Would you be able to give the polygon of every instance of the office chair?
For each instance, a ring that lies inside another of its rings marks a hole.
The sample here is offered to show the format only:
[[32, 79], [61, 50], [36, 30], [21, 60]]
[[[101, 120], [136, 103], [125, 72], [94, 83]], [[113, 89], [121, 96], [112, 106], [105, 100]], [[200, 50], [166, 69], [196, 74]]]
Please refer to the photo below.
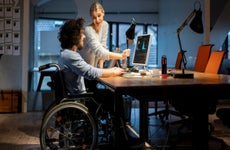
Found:
[[211, 73], [218, 74], [220, 70], [224, 57], [224, 56], [226, 53], [226, 51], [212, 51], [209, 60], [205, 69], [205, 73]]
[[[205, 71], [205, 68], [208, 62], [210, 56], [211, 50], [211, 49], [213, 46], [213, 44], [209, 44], [207, 45], [203, 45], [199, 46], [198, 53], [197, 52], [196, 60], [194, 66], [194, 71], [203, 72]], [[157, 115], [161, 114], [161, 119], [165, 119], [164, 118], [168, 119], [168, 116], [170, 113], [176, 116], [178, 116], [183, 119], [183, 118], [187, 118], [181, 114], [180, 113], [175, 111], [169, 110], [169, 102], [165, 101], [164, 100], [165, 106], [165, 110], [161, 111], [157, 111], [158, 107], [158, 103], [159, 102], [155, 101], [155, 112], [150, 114], [149, 115], [149, 116], [153, 115]], [[175, 69], [181, 69], [182, 55], [181, 51], [179, 51], [177, 57], [175, 65]], [[163, 123], [163, 120], [162, 121]]]
[[204, 72], [210, 56], [211, 50], [213, 46], [213, 44], [210, 44], [206, 45], [201, 45], [198, 50], [197, 57], [196, 55], [196, 60], [194, 66], [194, 71], [200, 72]]
[[[194, 66], [194, 71], [203, 72], [204, 72], [210, 56], [211, 50], [213, 46], [213, 44], [206, 44], [208, 45], [203, 45], [199, 46], [198, 51], [196, 58], [196, 60]], [[177, 57], [175, 67], [175, 69], [181, 69], [182, 55], [181, 51], [179, 51]]]
[[182, 56], [182, 52], [180, 51], [179, 50], [177, 57], [175, 67], [175, 69], [181, 69]]
[[[210, 56], [211, 50], [213, 46], [213, 44], [206, 44], [208, 45], [203, 45], [199, 46], [195, 62], [194, 67], [194, 69], [192, 70], [199, 72], [204, 72]], [[178, 55], [175, 67], [175, 69], [181, 69], [182, 53], [180, 52], [178, 52]], [[183, 114], [178, 115], [183, 119], [188, 117], [181, 115]]]
[[[180, 118], [181, 119], [176, 123], [182, 122], [188, 122], [186, 121], [185, 121], [188, 117], [179, 111], [170, 109], [170, 107], [174, 107], [170, 104], [170, 101], [168, 100], [161, 100], [157, 101], [155, 101], [155, 112], [148, 114], [148, 116], [150, 116], [155, 115], [155, 116], [159, 115], [160, 118], [162, 123], [164, 123], [166, 118], [167, 121], [168, 119], [169, 114], [171, 114]], [[199, 46], [197, 54], [196, 59], [194, 66], [194, 71], [203, 72], [204, 72], [210, 56], [211, 50], [213, 46], [213, 44], [206, 44], [208, 45], [203, 45]], [[177, 57], [175, 65], [175, 69], [181, 69], [182, 55], [181, 51], [180, 50], [177, 55]], [[158, 106], [159, 101], [161, 101], [163, 101], [165, 105], [163, 106], [166, 108], [162, 109], [164, 110], [158, 111]], [[177, 122], [173, 123], [173, 124], [177, 124], [175, 123]]]
[[[147, 115], [150, 116], [154, 115], [157, 116], [158, 114], [162, 123], [165, 123], [165, 120], [169, 120], [168, 119], [169, 114], [179, 117], [179, 121], [173, 122], [170, 124], [177, 124], [181, 123], [183, 125], [179, 128], [183, 128], [183, 127], [188, 125], [189, 123], [188, 115], [186, 115], [181, 112], [174, 108], [174, 110], [172, 109], [170, 109], [170, 107], [174, 107], [173, 104], [171, 104], [170, 100], [157, 100], [156, 102], [155, 100], [155, 105], [154, 112]], [[207, 45], [203, 45], [199, 46], [198, 51], [196, 58], [196, 60], [194, 66], [194, 71], [203, 72], [204, 72], [210, 56], [211, 50], [213, 46], [213, 44], [209, 44]], [[175, 65], [175, 69], [181, 69], [182, 58], [182, 54], [180, 50], [177, 55], [177, 57]], [[159, 101], [163, 102], [165, 105], [164, 104], [164, 109], [160, 111], [158, 111], [158, 105]]]
[[[226, 53], [226, 51], [215, 51], [211, 52], [211, 55], [205, 70], [205, 74], [206, 73], [218, 74], [220, 70], [224, 57], [224, 56]], [[209, 107], [209, 114], [214, 114], [216, 111], [216, 105], [218, 104], [218, 100], [212, 100], [211, 102], [210, 100]], [[209, 122], [209, 127], [210, 129], [209, 128], [210, 133], [214, 130], [214, 126]]]
[[[224, 56], [226, 53], [226, 51], [212, 51], [211, 53], [210, 51], [210, 56], [208, 60], [207, 64], [204, 70], [204, 73], [207, 73], [218, 74], [220, 70], [224, 57]], [[185, 107], [181, 104], [177, 103], [172, 103], [173, 107], [182, 114], [183, 114], [188, 117], [185, 118], [187, 119], [184, 119], [170, 123], [172, 125], [178, 124], [180, 123], [181, 125], [178, 130], [178, 131], [187, 126], [187, 127], [191, 125], [192, 115], [188, 110], [190, 109], [183, 108]], [[210, 100], [210, 102], [208, 108], [208, 114], [212, 114], [216, 112], [216, 110], [217, 100]], [[213, 130], [214, 130], [214, 126], [210, 123], [208, 123], [209, 127], [209, 130], [208, 128], [210, 135]], [[201, 59], [204, 57], [200, 57]], [[207, 48], [206, 50], [208, 51]], [[201, 69], [199, 70], [202, 71]], [[197, 68], [199, 68], [198, 66]], [[201, 68], [203, 67], [199, 67]]]

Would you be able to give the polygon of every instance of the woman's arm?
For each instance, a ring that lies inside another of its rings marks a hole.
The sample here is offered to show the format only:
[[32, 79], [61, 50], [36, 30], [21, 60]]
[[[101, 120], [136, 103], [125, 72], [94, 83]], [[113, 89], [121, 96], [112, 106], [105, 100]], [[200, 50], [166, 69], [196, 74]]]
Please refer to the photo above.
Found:
[[100, 39], [99, 35], [97, 35], [93, 28], [90, 26], [89, 26], [85, 28], [85, 32], [87, 45], [88, 45], [90, 49], [92, 49], [95, 54], [96, 54], [99, 59], [109, 60], [112, 59], [125, 59], [128, 55], [129, 57], [130, 50], [124, 50], [123, 53], [119, 53], [111, 52], [103, 46], [103, 45], [99, 39]]
[[130, 49], [127, 49], [122, 52], [124, 53], [119, 53], [109, 52], [109, 59], [124, 59], [130, 55]]

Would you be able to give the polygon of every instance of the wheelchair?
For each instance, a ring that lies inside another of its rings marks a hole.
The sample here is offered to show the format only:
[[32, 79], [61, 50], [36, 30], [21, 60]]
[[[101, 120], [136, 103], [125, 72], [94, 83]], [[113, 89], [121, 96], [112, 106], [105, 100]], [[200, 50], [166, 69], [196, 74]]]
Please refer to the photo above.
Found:
[[[47, 83], [51, 88], [54, 92], [55, 98], [54, 102], [45, 112], [43, 116], [40, 131], [40, 144], [42, 150], [62, 150], [66, 149], [83, 150], [106, 149], [112, 149], [112, 144], [114, 140], [114, 135], [112, 128], [112, 123], [110, 113], [109, 111], [103, 109], [102, 104], [97, 102], [94, 98], [94, 93], [90, 92], [84, 94], [70, 95], [66, 92], [62, 72], [57, 64], [53, 63], [49, 63], [39, 67], [39, 71], [45, 71], [45, 70], [53, 67], [55, 70], [51, 75], [51, 82]], [[93, 104], [94, 110], [91, 111], [89, 106]]]

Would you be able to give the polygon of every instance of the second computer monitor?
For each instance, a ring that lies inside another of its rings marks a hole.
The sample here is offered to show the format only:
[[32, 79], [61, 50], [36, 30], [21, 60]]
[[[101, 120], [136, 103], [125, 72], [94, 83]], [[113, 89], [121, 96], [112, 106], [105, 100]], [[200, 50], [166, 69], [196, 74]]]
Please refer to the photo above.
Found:
[[141, 34], [143, 35], [138, 35], [136, 39], [135, 47], [134, 51], [134, 55], [132, 60], [132, 64], [136, 66], [147, 66], [149, 54], [150, 52], [150, 48], [151, 44], [152, 36], [151, 34]]

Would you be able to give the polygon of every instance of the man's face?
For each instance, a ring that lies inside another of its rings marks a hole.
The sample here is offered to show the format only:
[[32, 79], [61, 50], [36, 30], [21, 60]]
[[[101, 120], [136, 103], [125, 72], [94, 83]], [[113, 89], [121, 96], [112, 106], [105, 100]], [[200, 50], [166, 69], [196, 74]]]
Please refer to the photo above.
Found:
[[84, 47], [84, 43], [85, 35], [83, 29], [81, 32], [81, 36], [78, 46], [77, 46], [79, 50], [83, 49]]

